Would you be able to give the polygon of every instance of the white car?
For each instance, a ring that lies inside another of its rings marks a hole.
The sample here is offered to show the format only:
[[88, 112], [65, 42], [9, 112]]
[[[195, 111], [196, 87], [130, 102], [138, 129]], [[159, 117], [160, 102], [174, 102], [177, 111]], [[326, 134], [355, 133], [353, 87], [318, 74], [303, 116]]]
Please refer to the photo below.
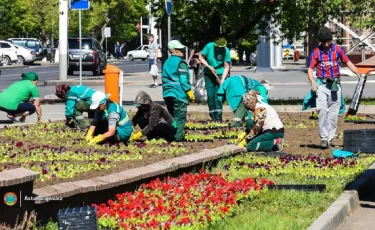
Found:
[[14, 45], [17, 49], [17, 64], [33, 64], [33, 63], [36, 59], [36, 55], [34, 51], [34, 50], [27, 48], [22, 46]]
[[17, 50], [15, 46], [11, 43], [3, 40], [0, 40], [0, 62], [4, 65], [8, 65], [12, 63], [16, 63], [17, 61]]
[[[127, 58], [131, 61], [133, 61], [135, 59], [141, 59], [142, 61], [146, 61], [144, 60], [148, 59], [149, 52], [148, 51], [148, 45], [143, 45], [139, 47], [136, 50], [130, 51], [127, 53]], [[161, 58], [161, 49], [159, 46], [158, 53], [158, 58]]]

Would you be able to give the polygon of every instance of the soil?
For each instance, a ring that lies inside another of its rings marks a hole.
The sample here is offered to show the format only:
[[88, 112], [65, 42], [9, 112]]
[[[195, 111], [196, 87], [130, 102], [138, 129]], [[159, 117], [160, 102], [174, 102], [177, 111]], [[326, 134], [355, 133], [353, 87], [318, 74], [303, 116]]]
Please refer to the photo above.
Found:
[[[332, 149], [326, 149], [324, 150], [319, 147], [320, 141], [318, 125], [318, 120], [309, 119], [309, 113], [279, 113], [285, 127], [285, 143], [283, 152], [289, 154], [301, 154], [305, 155], [312, 154], [317, 155], [322, 154], [332, 155]], [[59, 179], [42, 182], [38, 181], [34, 183], [34, 187], [38, 188], [49, 185], [57, 184], [63, 182], [82, 180], [101, 176], [129, 169], [143, 166], [174, 157], [177, 155], [165, 154], [166, 155], [158, 154], [156, 155], [148, 154], [141, 160], [125, 161], [115, 162], [116, 166], [108, 170], [96, 171], [92, 171], [80, 174], [71, 179]], [[336, 134], [338, 135], [333, 142], [336, 148], [343, 148], [343, 136], [339, 134], [345, 130], [362, 129], [375, 129], [375, 124], [363, 124], [345, 123], [343, 117], [340, 117]], [[197, 142], [191, 143], [185, 142], [184, 145], [190, 150], [187, 154], [200, 152], [206, 149], [210, 149], [228, 144], [229, 140], [227, 139], [218, 139], [211, 142]], [[196, 112], [189, 115], [189, 119], [199, 121], [203, 121], [208, 119], [208, 115], [205, 113], [200, 113]], [[229, 123], [234, 115], [231, 113], [226, 113], [222, 116], [224, 121]], [[368, 120], [375, 120], [375, 115], [365, 115]]]

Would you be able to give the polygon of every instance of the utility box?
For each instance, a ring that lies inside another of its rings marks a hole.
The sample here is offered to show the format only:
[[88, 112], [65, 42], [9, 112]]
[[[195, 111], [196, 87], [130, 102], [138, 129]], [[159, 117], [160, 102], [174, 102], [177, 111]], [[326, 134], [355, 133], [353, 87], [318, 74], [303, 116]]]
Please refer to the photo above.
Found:
[[94, 207], [86, 206], [88, 207], [68, 208], [64, 209], [60, 209], [57, 215], [58, 221], [58, 230], [97, 230], [98, 228], [97, 211], [95, 207]]

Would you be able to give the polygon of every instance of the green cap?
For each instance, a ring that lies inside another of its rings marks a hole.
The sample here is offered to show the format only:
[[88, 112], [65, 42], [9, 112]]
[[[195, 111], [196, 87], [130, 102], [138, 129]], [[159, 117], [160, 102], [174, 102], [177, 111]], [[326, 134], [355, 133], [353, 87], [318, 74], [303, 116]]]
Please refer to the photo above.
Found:
[[21, 74], [21, 78], [24, 80], [37, 81], [39, 79], [37, 74], [34, 72], [26, 72], [28, 73], [23, 73]]
[[227, 43], [226, 39], [224, 38], [217, 38], [215, 41], [215, 46], [220, 47], [226, 47]]
[[186, 47], [180, 43], [181, 42], [177, 40], [173, 40], [169, 42], [168, 45], [168, 49], [172, 50], [173, 49], [182, 49]]

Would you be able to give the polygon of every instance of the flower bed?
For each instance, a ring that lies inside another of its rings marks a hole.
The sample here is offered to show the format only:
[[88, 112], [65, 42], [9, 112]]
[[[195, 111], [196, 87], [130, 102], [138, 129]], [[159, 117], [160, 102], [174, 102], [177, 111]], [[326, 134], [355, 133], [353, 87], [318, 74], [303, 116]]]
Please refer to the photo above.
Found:
[[[90, 178], [107, 174], [110, 172], [121, 171], [130, 168], [145, 165], [166, 159], [224, 145], [227, 141], [214, 140], [211, 136], [207, 139], [203, 140], [204, 136], [198, 140], [193, 132], [193, 137], [190, 141], [195, 143], [172, 143], [161, 140], [143, 141], [131, 143], [127, 146], [120, 144], [110, 146], [109, 144], [92, 146], [87, 144], [85, 140], [85, 133], [78, 130], [73, 130], [65, 126], [63, 122], [49, 122], [39, 125], [33, 125], [17, 127], [8, 127], [3, 129], [0, 133], [1, 142], [0, 151], [4, 154], [0, 160], [0, 171], [20, 167], [27, 168], [40, 173], [40, 177], [34, 187], [50, 184], [78, 179]], [[199, 143], [207, 140], [211, 143]]]
[[228, 171], [235, 171], [240, 174], [248, 174], [254, 177], [262, 176], [274, 176], [285, 175], [298, 176], [317, 179], [322, 178], [332, 178], [341, 175], [350, 176], [357, 175], [365, 170], [368, 165], [375, 161], [375, 156], [369, 155], [363, 155], [357, 158], [337, 159], [330, 157], [325, 157], [321, 155], [310, 155], [306, 156], [298, 155], [288, 155], [277, 157], [269, 157], [248, 155], [243, 157], [233, 158], [226, 163], [223, 168]]
[[210, 224], [221, 221], [225, 217], [231, 216], [236, 213], [239, 202], [246, 200], [251, 200], [259, 196], [265, 190], [267, 185], [273, 184], [272, 181], [264, 179], [259, 180], [248, 178], [240, 180], [228, 181], [220, 174], [213, 174], [202, 171], [198, 174], [184, 174], [177, 178], [168, 178], [163, 181], [157, 179], [147, 184], [143, 184], [135, 193], [128, 193], [118, 194], [115, 201], [109, 200], [108, 204], [94, 205], [98, 209], [99, 224], [100, 228], [113, 229], [173, 229], [177, 227], [181, 228], [198, 229], [207, 227]]

